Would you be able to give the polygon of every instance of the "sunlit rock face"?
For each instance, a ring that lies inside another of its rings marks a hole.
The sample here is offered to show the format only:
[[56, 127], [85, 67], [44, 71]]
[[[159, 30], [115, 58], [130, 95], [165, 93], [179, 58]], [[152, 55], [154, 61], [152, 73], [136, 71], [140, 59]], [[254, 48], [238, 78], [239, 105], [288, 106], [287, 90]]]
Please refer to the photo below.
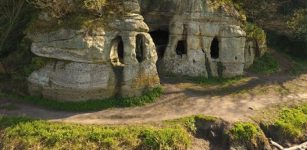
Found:
[[120, 15], [122, 17], [111, 17], [104, 19], [104, 26], [99, 26], [91, 30], [83, 29], [78, 30], [74, 29], [61, 28], [53, 31], [43, 33], [37, 32], [27, 35], [33, 40], [32, 48], [32, 52], [37, 55], [43, 57], [52, 58], [52, 61], [43, 68], [37, 71], [33, 72], [29, 78], [29, 90], [32, 95], [41, 95], [46, 98], [70, 101], [79, 101], [97, 99], [102, 99], [117, 96], [128, 97], [141, 95], [143, 91], [156, 87], [160, 83], [156, 67], [157, 56], [154, 43], [151, 37], [148, 33], [149, 29], [145, 23], [143, 17], [139, 14], [140, 10], [138, 2], [132, 0], [121, 3], [126, 13]]
[[[104, 12], [97, 24], [93, 22], [85, 21], [91, 28], [83, 28], [77, 29], [73, 26], [59, 27], [46, 32], [29, 32], [28, 37], [33, 41], [32, 50], [35, 55], [53, 59], [46, 66], [35, 72], [29, 77], [29, 90], [32, 95], [40, 95], [47, 98], [70, 101], [81, 101], [93, 99], [102, 99], [117, 96], [127, 97], [140, 95], [144, 91], [158, 86], [160, 82], [157, 69], [162, 74], [171, 74], [191, 76], [214, 77], [231, 77], [242, 75], [244, 67], [247, 68], [253, 63], [256, 51], [260, 47], [255, 42], [246, 40], [246, 34], [242, 27], [242, 22], [246, 19], [231, 4], [215, 0], [113, 0], [108, 3], [114, 3], [111, 12]], [[53, 20], [43, 11], [38, 18], [47, 24]], [[64, 19], [55, 22], [70, 22]], [[83, 15], [81, 10], [78, 15]], [[84, 18], [91, 18], [90, 15]]]
[[[145, 18], [145, 21], [148, 25], [155, 41], [160, 59], [158, 63], [159, 70], [163, 73], [167, 73], [191, 76], [202, 76], [206, 77], [210, 76], [217, 77], [230, 77], [242, 75], [245, 63], [245, 52], [246, 35], [244, 31], [240, 26], [241, 25], [240, 21], [244, 18], [231, 6], [219, 2], [215, 0], [158, 0], [154, 1], [148, 0], [140, 0], [142, 13]], [[159, 33], [165, 35], [161, 37], [167, 38], [167, 42], [160, 42], [158, 37], [154, 37]]]

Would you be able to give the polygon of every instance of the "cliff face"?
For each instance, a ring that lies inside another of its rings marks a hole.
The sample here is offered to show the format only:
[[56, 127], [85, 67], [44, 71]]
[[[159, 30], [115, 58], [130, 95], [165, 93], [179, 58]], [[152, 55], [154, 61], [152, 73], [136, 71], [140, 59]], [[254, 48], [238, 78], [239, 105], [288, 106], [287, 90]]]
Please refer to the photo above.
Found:
[[[113, 11], [105, 11], [103, 15], [90, 20], [91, 16], [86, 16], [86, 21], [82, 21], [82, 28], [75, 28], [76, 24], [70, 20], [50, 18], [47, 12], [42, 12], [27, 36], [33, 40], [32, 52], [39, 56], [54, 59], [50, 63], [40, 70], [33, 72], [29, 79], [29, 90], [34, 95], [42, 95], [48, 98], [78, 101], [92, 99], [100, 99], [115, 96], [133, 96], [140, 95], [143, 91], [159, 85], [159, 78], [156, 65], [159, 56], [158, 67], [161, 73], [172, 73], [181, 75], [196, 76], [232, 77], [238, 75], [242, 75], [246, 57], [250, 60], [253, 56], [245, 55], [245, 33], [240, 26], [245, 17], [239, 14], [230, 3], [224, 3], [214, 0], [132, 0], [126, 1], [114, 0]], [[35, 31], [39, 28], [48, 29], [52, 27], [52, 30]], [[60, 26], [59, 23], [66, 22], [67, 26]], [[52, 26], [52, 22], [56, 22], [56, 27]], [[80, 15], [83, 11], [73, 13]]]

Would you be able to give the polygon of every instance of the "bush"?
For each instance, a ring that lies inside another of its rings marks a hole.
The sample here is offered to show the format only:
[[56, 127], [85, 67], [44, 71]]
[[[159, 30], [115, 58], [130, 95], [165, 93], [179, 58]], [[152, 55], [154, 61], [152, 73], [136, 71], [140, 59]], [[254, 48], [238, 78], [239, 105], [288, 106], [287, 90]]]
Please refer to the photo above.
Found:
[[259, 135], [261, 130], [260, 130], [258, 126], [252, 123], [248, 122], [237, 122], [239, 123], [235, 123], [233, 127], [229, 130], [230, 136], [234, 139], [232, 140], [243, 142], [243, 143], [248, 141], [252, 141], [257, 135]]
[[74, 5], [73, 1], [69, 0], [27, 0], [27, 2], [33, 5], [37, 8], [41, 9], [49, 13], [50, 16], [51, 14], [51, 17], [60, 18], [70, 13], [74, 10]]
[[290, 29], [292, 29], [295, 34], [297, 38], [302, 39], [306, 41], [307, 41], [307, 9], [300, 9], [295, 11], [290, 21], [288, 21], [288, 25]]
[[256, 25], [251, 23], [247, 23], [245, 26], [245, 30], [247, 35], [247, 38], [251, 40], [255, 40], [256, 42], [260, 44], [261, 43], [265, 43], [266, 41], [266, 34], [263, 29]]

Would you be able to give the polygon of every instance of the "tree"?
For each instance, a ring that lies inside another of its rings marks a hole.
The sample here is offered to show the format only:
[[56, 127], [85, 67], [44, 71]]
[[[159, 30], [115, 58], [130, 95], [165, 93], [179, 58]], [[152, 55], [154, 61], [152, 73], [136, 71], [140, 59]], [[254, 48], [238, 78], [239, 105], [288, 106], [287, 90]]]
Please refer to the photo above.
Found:
[[5, 47], [8, 42], [9, 37], [15, 35], [12, 35], [12, 32], [18, 27], [19, 23], [22, 19], [21, 14], [22, 14], [26, 4], [24, 0], [1, 0], [0, 3], [0, 53], [1, 55], [6, 52], [8, 48]]
[[295, 34], [297, 38], [302, 39], [306, 41], [307, 41], [307, 9], [300, 9], [296, 11], [295, 11], [290, 21], [288, 21], [288, 25], [292, 30]]

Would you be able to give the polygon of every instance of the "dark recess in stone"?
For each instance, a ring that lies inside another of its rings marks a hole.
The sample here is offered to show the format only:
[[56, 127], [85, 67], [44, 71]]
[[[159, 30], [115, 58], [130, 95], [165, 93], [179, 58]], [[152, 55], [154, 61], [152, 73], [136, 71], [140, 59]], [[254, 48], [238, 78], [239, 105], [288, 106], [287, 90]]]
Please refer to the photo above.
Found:
[[161, 30], [157, 30], [155, 31], [149, 32], [149, 33], [151, 36], [156, 46], [156, 48], [159, 59], [162, 59], [164, 55], [169, 39], [169, 33], [170, 32]]
[[187, 49], [186, 45], [187, 45], [185, 40], [180, 40], [180, 42], [179, 40], [177, 44], [176, 51], [177, 55], [181, 55], [180, 56], [187, 54]]
[[219, 58], [219, 48], [220, 50], [219, 45], [219, 41], [217, 37], [216, 37], [212, 40], [210, 50], [211, 58], [215, 59]]
[[145, 41], [144, 43], [145, 38], [144, 35], [142, 35], [140, 34], [136, 36], [136, 57], [139, 63], [143, 62], [145, 58], [144, 50], [145, 46]]
[[124, 46], [123, 41], [121, 37], [119, 37], [119, 41], [117, 51], [119, 60], [123, 65], [124, 61]]

